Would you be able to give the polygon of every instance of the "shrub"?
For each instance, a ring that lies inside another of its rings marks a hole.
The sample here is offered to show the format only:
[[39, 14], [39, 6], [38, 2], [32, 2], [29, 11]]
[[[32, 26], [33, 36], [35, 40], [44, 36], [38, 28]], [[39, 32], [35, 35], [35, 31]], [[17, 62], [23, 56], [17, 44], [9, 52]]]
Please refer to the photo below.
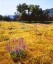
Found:
[[13, 50], [10, 54], [13, 61], [16, 62], [23, 60], [21, 59], [26, 59], [27, 53], [23, 50], [20, 49], [18, 52], [18, 53], [14, 51]]
[[5, 41], [9, 40], [9, 37], [7, 36], [3, 36], [3, 40]]
[[50, 30], [53, 31], [53, 28]]
[[0, 25], [1, 27], [1, 23]]
[[25, 38], [21, 38], [17, 40], [15, 39], [13, 39], [13, 43], [16, 43], [14, 42], [18, 41], [17, 46], [14, 46], [14, 48], [10, 46], [10, 41], [7, 42], [6, 46], [10, 54], [13, 61], [16, 62], [23, 60], [21, 59], [26, 59], [27, 55], [26, 48], [27, 50], [26, 45], [24, 39]]
[[12, 59], [13, 59], [14, 62], [17, 62], [18, 60], [18, 58], [16, 52], [12, 51], [10, 54]]
[[22, 28], [23, 29], [25, 29], [24, 25]]

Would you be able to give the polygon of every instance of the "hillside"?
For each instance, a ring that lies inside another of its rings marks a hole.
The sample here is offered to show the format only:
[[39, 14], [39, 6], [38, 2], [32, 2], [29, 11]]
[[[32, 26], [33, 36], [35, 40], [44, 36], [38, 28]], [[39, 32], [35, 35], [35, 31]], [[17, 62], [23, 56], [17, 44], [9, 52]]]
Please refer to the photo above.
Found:
[[50, 14], [51, 16], [53, 13], [53, 8], [51, 8], [50, 10], [49, 8]]
[[[49, 9], [49, 15], [51, 16], [53, 13], [53, 8]], [[42, 11], [45, 12], [45, 10]]]

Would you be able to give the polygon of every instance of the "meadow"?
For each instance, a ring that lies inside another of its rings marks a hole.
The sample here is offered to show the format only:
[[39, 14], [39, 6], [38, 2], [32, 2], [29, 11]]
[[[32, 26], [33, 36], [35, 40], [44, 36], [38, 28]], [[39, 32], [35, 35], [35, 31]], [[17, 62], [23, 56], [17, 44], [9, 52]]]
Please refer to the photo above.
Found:
[[[53, 24], [44, 24], [36, 23], [32, 24], [17, 22], [2, 22], [1, 20], [0, 25], [0, 64], [53, 64]], [[21, 60], [19, 57], [17, 62], [11, 59], [13, 58], [11, 57], [10, 53], [13, 49], [14, 52], [15, 47], [19, 47], [20, 49], [25, 48], [23, 49], [27, 51], [25, 53], [27, 54], [25, 54], [20, 57], [22, 57]], [[8, 48], [10, 48], [9, 45], [11, 46], [11, 49]], [[17, 43], [19, 42], [22, 44]], [[25, 56], [23, 57], [22, 56]]]

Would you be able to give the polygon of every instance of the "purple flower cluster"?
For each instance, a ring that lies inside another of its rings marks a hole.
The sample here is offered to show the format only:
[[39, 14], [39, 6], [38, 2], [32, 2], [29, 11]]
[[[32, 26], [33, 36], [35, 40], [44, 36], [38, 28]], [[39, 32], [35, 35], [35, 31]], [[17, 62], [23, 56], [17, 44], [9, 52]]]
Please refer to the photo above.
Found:
[[[19, 53], [19, 49], [24, 50], [24, 51], [27, 50], [26, 42], [25, 42], [24, 38], [21, 38], [17, 39], [13, 38], [12, 40], [13, 46], [10, 45], [11, 42], [9, 40], [6, 45], [7, 49], [10, 53], [13, 51], [17, 53], [18, 55]], [[16, 44], [16, 45], [15, 46], [15, 44]]]
[[12, 50], [10, 46], [10, 41], [8, 41], [6, 45], [7, 48], [10, 53]]

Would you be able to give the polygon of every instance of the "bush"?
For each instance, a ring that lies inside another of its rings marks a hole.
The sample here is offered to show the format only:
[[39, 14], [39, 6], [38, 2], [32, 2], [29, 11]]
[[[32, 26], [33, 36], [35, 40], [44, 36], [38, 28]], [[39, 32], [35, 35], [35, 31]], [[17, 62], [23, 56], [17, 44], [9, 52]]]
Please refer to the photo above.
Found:
[[3, 36], [3, 40], [5, 41], [9, 40], [9, 37], [7, 36]]
[[8, 50], [13, 61], [16, 62], [23, 60], [25, 60], [27, 56], [26, 48], [26, 44], [23, 42], [25, 42], [23, 38], [21, 38], [17, 40], [15, 39], [13, 39], [13, 44], [17, 41], [18, 41], [17, 46], [12, 47], [14, 46], [11, 47], [10, 45], [10, 41], [7, 42], [6, 46]]
[[13, 51], [10, 53], [11, 57], [14, 62], [18, 62], [22, 60], [22, 59], [26, 59], [27, 55], [27, 53], [23, 50], [20, 49], [18, 52], [18, 53], [14, 51]]
[[53, 31], [53, 28], [50, 30]]

